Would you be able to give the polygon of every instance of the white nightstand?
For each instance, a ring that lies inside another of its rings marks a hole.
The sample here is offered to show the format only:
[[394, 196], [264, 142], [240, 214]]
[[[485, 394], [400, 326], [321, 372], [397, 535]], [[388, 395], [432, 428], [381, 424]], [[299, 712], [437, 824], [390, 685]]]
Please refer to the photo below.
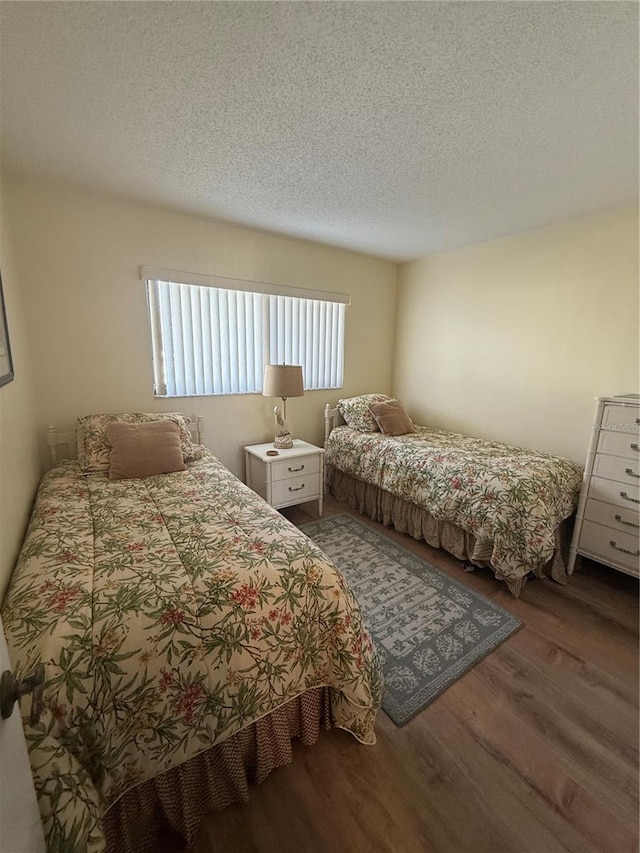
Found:
[[317, 500], [320, 514], [322, 515], [324, 479], [324, 449], [295, 438], [292, 449], [278, 451], [277, 455], [267, 455], [267, 451], [275, 450], [272, 442], [245, 447], [245, 475], [247, 484], [275, 508], [279, 508]]

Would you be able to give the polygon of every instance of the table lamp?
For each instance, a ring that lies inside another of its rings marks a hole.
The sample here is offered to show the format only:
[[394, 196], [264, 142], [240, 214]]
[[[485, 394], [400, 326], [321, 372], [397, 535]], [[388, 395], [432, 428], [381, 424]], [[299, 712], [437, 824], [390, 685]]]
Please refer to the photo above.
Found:
[[286, 401], [288, 397], [303, 396], [304, 392], [302, 367], [298, 365], [279, 365], [267, 364], [265, 368], [263, 388], [263, 396], [282, 397], [282, 411], [277, 404], [274, 408], [276, 431], [274, 442], [274, 447], [280, 449], [291, 449], [293, 445], [293, 437], [286, 420]]

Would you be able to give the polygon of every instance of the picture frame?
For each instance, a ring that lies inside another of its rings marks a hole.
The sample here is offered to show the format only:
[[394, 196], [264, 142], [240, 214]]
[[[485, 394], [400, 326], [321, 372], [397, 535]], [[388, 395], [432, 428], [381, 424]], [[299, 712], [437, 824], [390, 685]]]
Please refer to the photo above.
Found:
[[7, 320], [3, 288], [1, 274], [0, 275], [0, 376], [0, 388], [14, 379], [14, 374]]

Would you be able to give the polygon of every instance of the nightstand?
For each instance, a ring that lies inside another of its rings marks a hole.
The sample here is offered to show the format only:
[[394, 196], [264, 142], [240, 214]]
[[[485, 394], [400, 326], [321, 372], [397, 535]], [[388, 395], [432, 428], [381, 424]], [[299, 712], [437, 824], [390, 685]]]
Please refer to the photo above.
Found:
[[278, 450], [277, 455], [267, 455], [268, 451], [275, 450], [272, 442], [245, 447], [245, 475], [247, 485], [260, 495], [274, 508], [279, 508], [317, 500], [320, 515], [322, 514], [324, 479], [324, 449], [295, 438], [292, 449]]

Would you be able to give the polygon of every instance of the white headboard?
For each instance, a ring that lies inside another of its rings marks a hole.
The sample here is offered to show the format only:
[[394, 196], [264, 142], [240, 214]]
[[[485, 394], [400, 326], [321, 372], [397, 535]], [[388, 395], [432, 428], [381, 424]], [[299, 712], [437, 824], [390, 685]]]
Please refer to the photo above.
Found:
[[[54, 466], [60, 461], [64, 459], [75, 459], [77, 455], [77, 438], [75, 430], [69, 431], [58, 431], [53, 425], [49, 425], [47, 429], [47, 442], [50, 454], [51, 462]], [[195, 444], [202, 444], [204, 435], [204, 424], [202, 415], [191, 416], [189, 425], [189, 429], [192, 435], [192, 439]], [[66, 451], [61, 449], [66, 447]]]
[[332, 408], [328, 402], [324, 408], [324, 442], [326, 443], [331, 432], [334, 427], [345, 424], [345, 421], [337, 408]]

